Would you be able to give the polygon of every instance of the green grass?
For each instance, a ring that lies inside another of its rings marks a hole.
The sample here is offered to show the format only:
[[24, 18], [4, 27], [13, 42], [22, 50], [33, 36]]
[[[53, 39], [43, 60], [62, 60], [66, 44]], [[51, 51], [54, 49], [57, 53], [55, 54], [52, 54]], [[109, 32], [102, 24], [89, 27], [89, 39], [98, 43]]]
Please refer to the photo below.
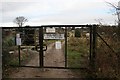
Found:
[[68, 56], [67, 55], [68, 62], [68, 66], [71, 67], [80, 67], [81, 63], [80, 65], [80, 61], [81, 53], [74, 51], [68, 50], [68, 54], [67, 52]]
[[19, 61], [18, 58], [13, 58], [15, 59], [10, 60], [9, 65], [19, 65]]
[[68, 42], [68, 46], [67, 49], [68, 47], [67, 54], [68, 58], [67, 56], [68, 60], [68, 66], [71, 67], [78, 67], [78, 68], [82, 65], [81, 61], [86, 57], [84, 56], [88, 56], [89, 52], [89, 44], [86, 43], [88, 43], [86, 39], [82, 38], [71, 37]]

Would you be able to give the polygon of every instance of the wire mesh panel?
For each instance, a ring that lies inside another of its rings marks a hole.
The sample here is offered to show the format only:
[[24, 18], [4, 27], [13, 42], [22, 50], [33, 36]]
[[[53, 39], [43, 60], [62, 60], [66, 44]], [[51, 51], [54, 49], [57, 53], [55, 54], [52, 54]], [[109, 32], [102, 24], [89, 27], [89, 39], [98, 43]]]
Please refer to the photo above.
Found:
[[43, 45], [44, 59], [44, 60], [43, 63], [44, 61], [44, 66], [53, 67], [65, 67], [65, 28], [61, 27], [43, 27], [43, 34], [44, 32], [43, 37], [44, 38]]
[[89, 45], [90, 47], [90, 31], [89, 27], [69, 27], [67, 30], [67, 67], [73, 67], [80, 68], [84, 68], [88, 67], [89, 56], [89, 52], [90, 48]]
[[39, 47], [38, 49], [39, 41], [39, 28], [22, 28], [22, 30], [17, 33], [19, 33], [21, 38], [20, 53], [20, 61], [21, 61], [20, 65], [23, 66], [39, 66]]
[[100, 26], [99, 28], [98, 26], [97, 33], [98, 37], [97, 38], [97, 47], [96, 52], [97, 56], [96, 60], [97, 76], [99, 77], [103, 77], [114, 78], [120, 76], [118, 70], [119, 72], [119, 64], [118, 66], [119, 62], [117, 61], [119, 61], [120, 45], [120, 40], [118, 36], [120, 35], [117, 33], [118, 27], [114, 26]]
[[2, 50], [3, 60], [2, 59], [3, 63], [4, 66], [11, 65], [19, 65], [19, 57], [18, 50], [18, 46], [16, 46], [15, 42], [15, 38], [16, 30], [14, 29], [2, 29]]
[[2, 45], [3, 50], [3, 54], [4, 60], [2, 61], [6, 62], [8, 62], [4, 64], [18, 66], [39, 66], [39, 48], [36, 46], [39, 45], [39, 28], [29, 28], [23, 27], [21, 28], [6, 28], [4, 29], [3, 27], [3, 32], [2, 36], [4, 37], [2, 39], [3, 43], [2, 41], [3, 47]]

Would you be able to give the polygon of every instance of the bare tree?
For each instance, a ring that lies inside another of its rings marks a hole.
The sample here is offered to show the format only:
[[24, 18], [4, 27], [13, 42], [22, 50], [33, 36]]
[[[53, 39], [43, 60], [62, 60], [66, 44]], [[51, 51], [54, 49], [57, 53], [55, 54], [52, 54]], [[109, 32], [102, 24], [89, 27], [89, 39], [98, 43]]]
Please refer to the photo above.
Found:
[[24, 16], [19, 16], [18, 18], [17, 16], [13, 22], [15, 23], [20, 27], [21, 27], [25, 24], [24, 23], [28, 21]]
[[117, 20], [118, 18], [117, 24], [118, 22], [118, 27], [117, 31], [116, 31], [118, 36], [118, 40], [120, 40], [120, 3], [119, 5], [120, 1], [119, 0], [118, 5], [118, 6], [113, 4], [109, 2], [105, 2], [108, 4], [115, 10], [114, 12], [116, 16], [117, 14]]
[[118, 22], [118, 26], [120, 26], [120, 7], [109, 2], [105, 2], [108, 4], [116, 11], [114, 11], [115, 15], [117, 15]]
[[102, 24], [103, 20], [104, 19], [98, 18], [100, 19], [95, 19], [95, 21], [99, 23], [100, 26], [104, 24]]

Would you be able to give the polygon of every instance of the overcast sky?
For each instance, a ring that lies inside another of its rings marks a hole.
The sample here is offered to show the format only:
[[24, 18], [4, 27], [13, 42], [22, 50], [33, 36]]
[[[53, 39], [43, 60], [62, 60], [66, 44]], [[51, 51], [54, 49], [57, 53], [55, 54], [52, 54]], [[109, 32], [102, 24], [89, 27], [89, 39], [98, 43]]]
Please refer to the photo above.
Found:
[[23, 16], [28, 19], [28, 21], [25, 25], [35, 26], [44, 25], [51, 25], [68, 24], [92, 24], [99, 23], [94, 19], [102, 19], [103, 24], [113, 24], [115, 23], [115, 19], [117, 19], [115, 15], [112, 15], [112, 11], [114, 11], [114, 9], [109, 5], [104, 1], [106, 1], [110, 2], [116, 5], [118, 5], [117, 4], [119, 0], [2, 0], [0, 3], [0, 26], [8, 26], [6, 27], [13, 26], [17, 26], [13, 21], [16, 17], [21, 16]]

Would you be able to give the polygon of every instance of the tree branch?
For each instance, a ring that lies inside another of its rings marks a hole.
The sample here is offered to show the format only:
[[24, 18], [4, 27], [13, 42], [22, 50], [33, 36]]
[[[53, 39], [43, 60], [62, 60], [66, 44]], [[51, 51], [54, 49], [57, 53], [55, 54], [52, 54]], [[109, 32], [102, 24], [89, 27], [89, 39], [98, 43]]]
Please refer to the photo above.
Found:
[[117, 10], [118, 7], [109, 2], [105, 1], [106, 3], [110, 5]]

